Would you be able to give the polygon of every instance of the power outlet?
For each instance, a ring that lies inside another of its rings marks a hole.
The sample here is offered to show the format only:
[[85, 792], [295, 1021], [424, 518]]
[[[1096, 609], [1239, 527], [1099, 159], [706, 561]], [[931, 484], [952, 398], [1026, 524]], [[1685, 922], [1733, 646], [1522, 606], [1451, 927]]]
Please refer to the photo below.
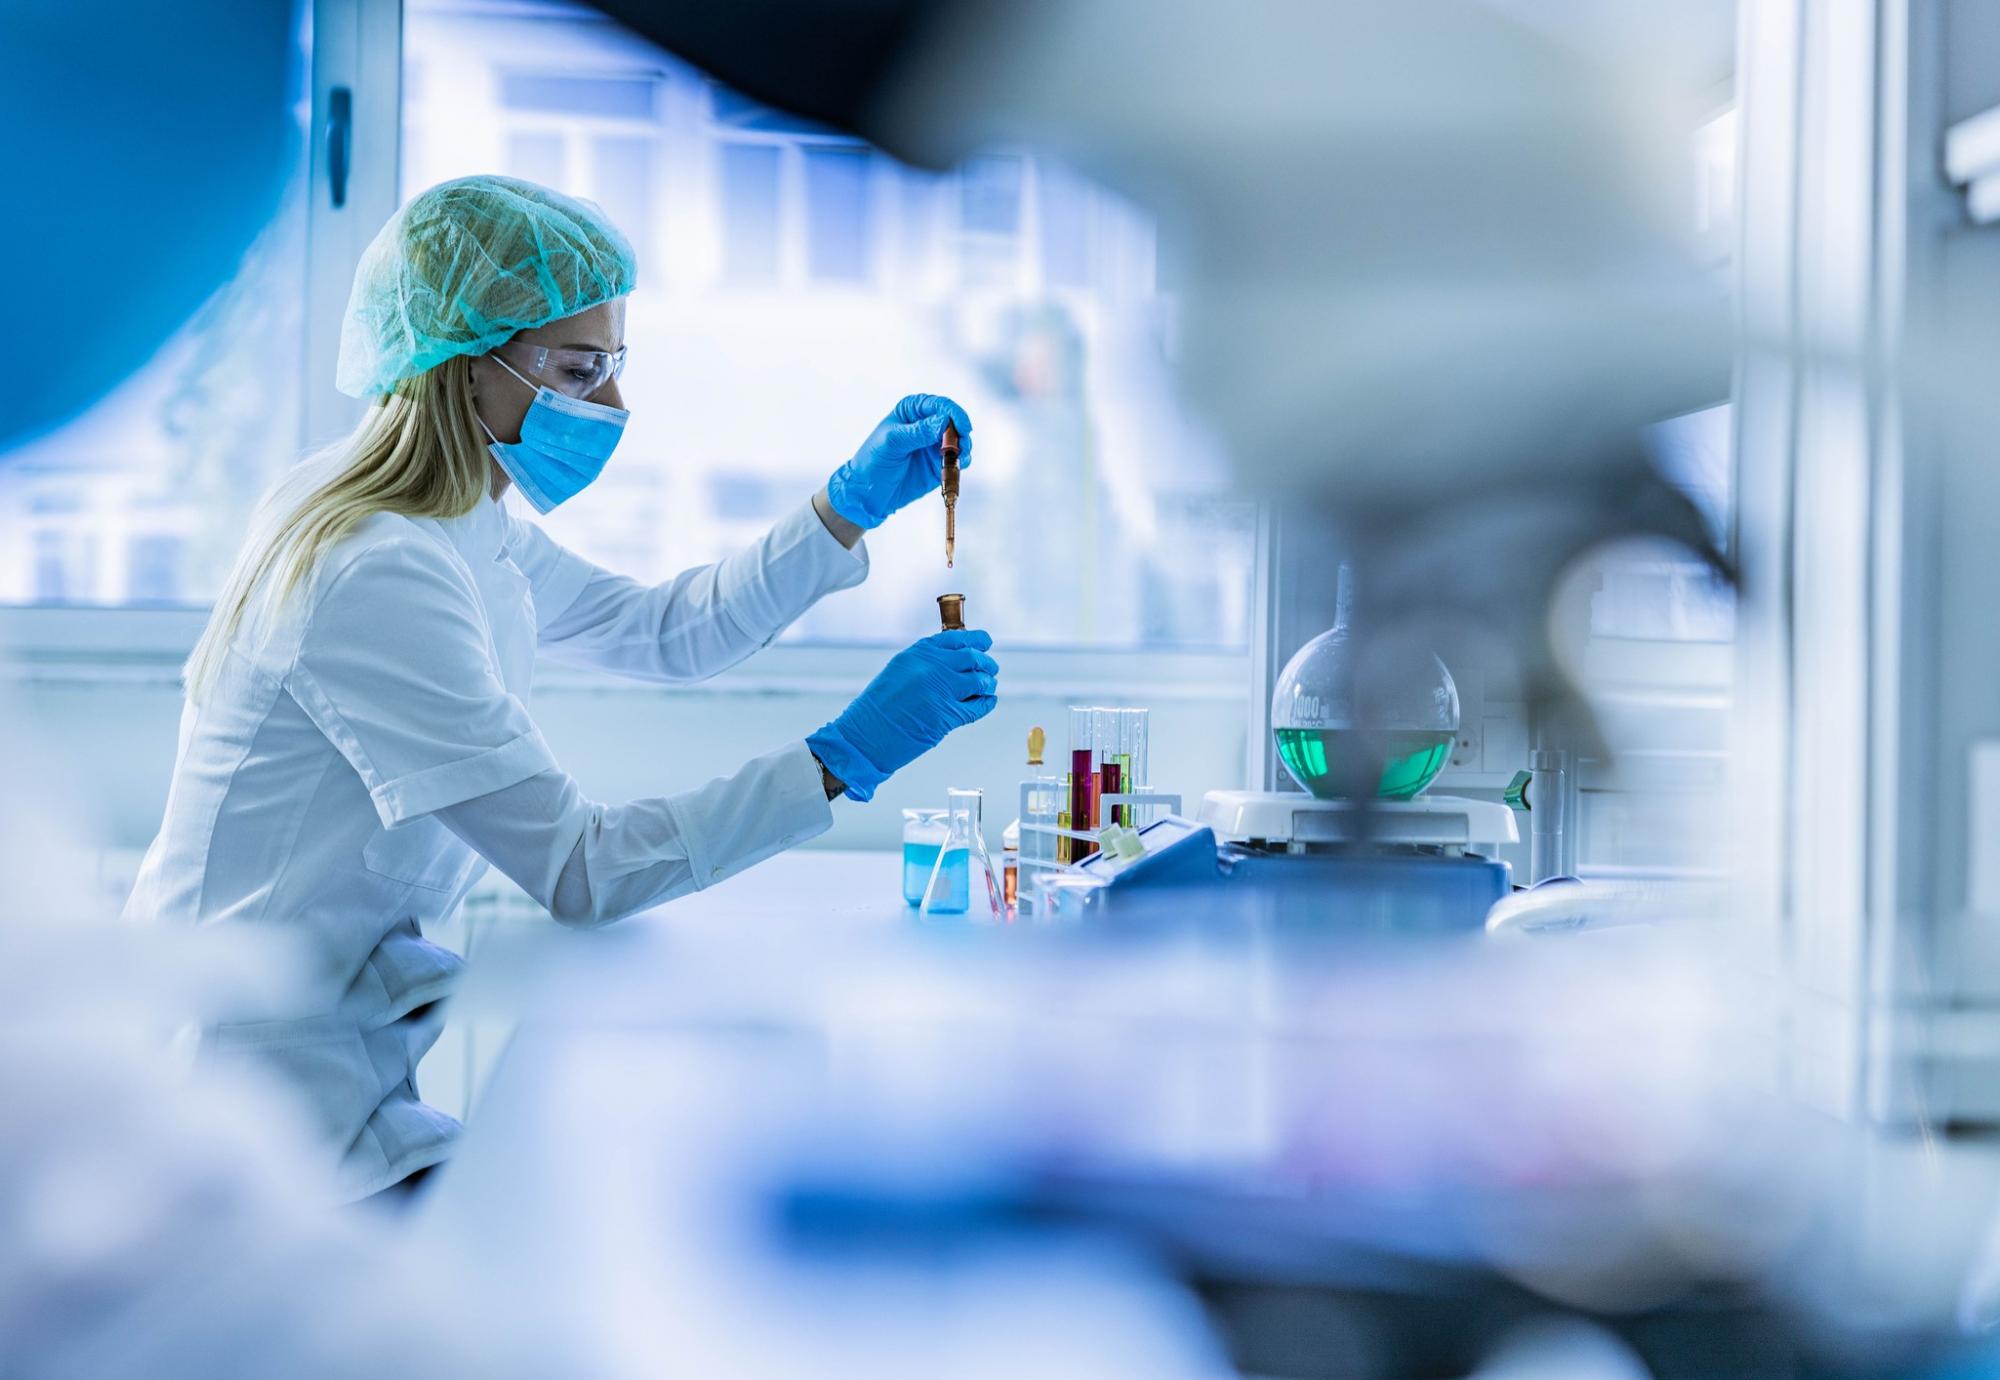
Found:
[[1463, 721], [1454, 744], [1449, 764], [1453, 767], [1479, 769], [1482, 761], [1483, 737], [1480, 719], [1470, 719]]

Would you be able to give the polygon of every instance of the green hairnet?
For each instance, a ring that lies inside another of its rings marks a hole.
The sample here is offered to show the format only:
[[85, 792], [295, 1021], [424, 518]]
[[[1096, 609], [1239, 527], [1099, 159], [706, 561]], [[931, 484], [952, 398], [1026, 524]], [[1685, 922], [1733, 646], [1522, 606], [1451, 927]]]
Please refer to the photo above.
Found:
[[630, 243], [595, 204], [521, 180], [484, 174], [444, 183], [424, 191], [393, 215], [362, 255], [344, 319], [335, 382], [340, 391], [356, 397], [377, 397], [455, 355], [481, 355], [518, 332], [566, 317], [631, 292], [636, 267]]

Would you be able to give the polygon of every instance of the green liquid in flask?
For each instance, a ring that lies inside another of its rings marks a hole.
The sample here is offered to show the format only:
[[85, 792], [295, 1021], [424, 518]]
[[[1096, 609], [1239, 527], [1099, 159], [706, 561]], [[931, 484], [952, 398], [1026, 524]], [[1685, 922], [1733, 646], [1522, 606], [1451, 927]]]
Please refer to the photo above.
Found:
[[1353, 780], [1354, 769], [1342, 771], [1342, 764], [1381, 760], [1383, 766], [1376, 790], [1377, 798], [1408, 800], [1422, 792], [1447, 764], [1456, 735], [1448, 732], [1395, 730], [1368, 732], [1347, 729], [1277, 728], [1274, 735], [1281, 758], [1294, 777], [1315, 796], [1324, 799], [1340, 799], [1344, 782]]

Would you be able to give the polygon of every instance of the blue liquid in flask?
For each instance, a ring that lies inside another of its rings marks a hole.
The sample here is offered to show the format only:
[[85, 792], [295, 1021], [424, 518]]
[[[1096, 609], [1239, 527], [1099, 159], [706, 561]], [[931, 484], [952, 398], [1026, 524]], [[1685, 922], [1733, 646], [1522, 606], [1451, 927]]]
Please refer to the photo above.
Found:
[[941, 845], [937, 843], [906, 842], [903, 846], [903, 893], [909, 906], [920, 905]]
[[[929, 914], [965, 914], [969, 908], [969, 852], [961, 846], [945, 854], [938, 890], [932, 901]], [[905, 845], [905, 890], [913, 905], [921, 905], [940, 847], [936, 845]], [[924, 854], [922, 866], [912, 870], [912, 856], [918, 853]]]

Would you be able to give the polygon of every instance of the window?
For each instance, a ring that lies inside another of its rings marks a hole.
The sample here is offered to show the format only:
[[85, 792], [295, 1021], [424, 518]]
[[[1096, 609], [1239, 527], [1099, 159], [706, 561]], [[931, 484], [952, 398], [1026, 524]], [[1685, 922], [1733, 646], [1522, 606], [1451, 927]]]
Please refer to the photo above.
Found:
[[966, 284], [1005, 286], [1015, 281], [1020, 265], [1024, 160], [1018, 157], [985, 157], [968, 162], [958, 178], [960, 272]]
[[1155, 228], [1139, 210], [1043, 157], [1002, 150], [948, 175], [910, 169], [852, 137], [746, 99], [582, 6], [553, 0], [371, 0], [352, 7], [365, 40], [341, 60], [362, 131], [346, 217], [331, 218], [307, 156], [309, 107], [301, 96], [297, 172], [284, 206], [227, 285], [145, 371], [72, 425], [11, 456], [0, 472], [0, 604], [205, 605], [222, 587], [258, 494], [308, 447], [337, 437], [360, 410], [330, 385], [351, 264], [392, 203], [449, 177], [502, 170], [597, 200], [635, 243], [642, 268], [628, 319], [630, 430], [599, 485], [546, 522], [559, 541], [638, 579], [658, 579], [736, 549], [808, 498], [904, 393], [954, 395], [976, 418], [974, 463], [964, 482], [957, 570], [942, 567], [942, 505], [931, 498], [869, 537], [873, 578], [810, 612], [787, 636], [798, 641], [900, 643], [935, 627], [935, 593], [963, 588], [975, 619], [1013, 646], [1241, 651], [1247, 644], [1253, 528], [1246, 506], [1225, 499], [1221, 467], [1176, 410], [1170, 377], [1174, 302], [1156, 278]]
[[1246, 507], [1222, 499], [1220, 470], [1173, 409], [1165, 330], [1174, 313], [1154, 274], [1156, 231], [1139, 211], [1049, 160], [1001, 150], [945, 177], [917, 171], [841, 133], [760, 105], [573, 4], [407, 0], [403, 60], [424, 82], [404, 107], [403, 194], [504, 161], [510, 170], [598, 200], [635, 243], [641, 279], [628, 311], [625, 395], [634, 415], [617, 457], [594, 489], [545, 520], [551, 534], [593, 559], [639, 578], [657, 578], [738, 547], [809, 496], [905, 392], [945, 392], [975, 417], [975, 455], [959, 507], [959, 568], [942, 567], [942, 506], [932, 499], [870, 536], [872, 579], [811, 611], [788, 636], [799, 640], [897, 642], [935, 628], [935, 593], [962, 587], [977, 620], [1013, 645], [1231, 649], [1247, 644], [1254, 528]]
[[649, 78], [579, 77], [528, 72], [500, 72], [498, 84], [500, 105], [511, 109], [648, 121], [653, 118], [656, 83]]
[[809, 272], [813, 278], [824, 281], [860, 281], [868, 276], [872, 245], [872, 219], [869, 201], [870, 153], [858, 148], [822, 147], [803, 151], [806, 172]]
[[509, 135], [506, 140], [505, 171], [509, 175], [548, 185], [564, 185], [568, 182], [565, 143], [559, 135], [547, 132], [519, 131]]
[[636, 244], [657, 245], [653, 224], [654, 160], [655, 140], [645, 136], [606, 135], [592, 141], [592, 183], [597, 201]]
[[1078, 288], [1088, 285], [1090, 268], [1089, 198], [1087, 188], [1074, 179], [1051, 169], [1039, 180], [1039, 230], [1045, 279], [1049, 287]]
[[761, 144], [725, 143], [718, 148], [721, 188], [721, 227], [725, 278], [738, 283], [764, 283], [777, 279], [779, 262], [779, 148]]

